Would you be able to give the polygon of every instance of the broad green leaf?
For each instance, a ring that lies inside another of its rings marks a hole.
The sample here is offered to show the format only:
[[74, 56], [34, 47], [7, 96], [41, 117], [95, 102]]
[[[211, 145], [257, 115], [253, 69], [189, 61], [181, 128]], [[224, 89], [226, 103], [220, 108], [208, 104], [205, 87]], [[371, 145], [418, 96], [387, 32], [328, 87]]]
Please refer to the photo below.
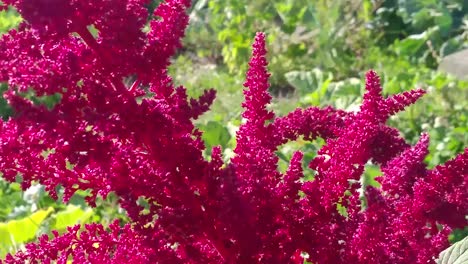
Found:
[[452, 27], [453, 21], [453, 19], [450, 13], [446, 10], [442, 10], [441, 13], [434, 17], [435, 23], [439, 26], [441, 34], [445, 35], [443, 36], [448, 36]]
[[36, 236], [41, 224], [44, 220], [54, 209], [50, 207], [46, 210], [40, 210], [34, 213], [27, 217], [20, 219], [16, 220], [12, 220], [8, 222], [0, 223], [0, 259], [5, 257], [6, 254], [9, 253], [20, 245], [33, 240]]
[[214, 121], [210, 121], [205, 125], [200, 128], [204, 131], [202, 137], [202, 138], [207, 146], [207, 148], [210, 148], [215, 146], [220, 145], [225, 148], [231, 137], [228, 129], [220, 123]]
[[299, 92], [304, 93], [307, 91], [311, 92], [318, 88], [316, 87], [318, 86], [313, 86], [312, 76], [311, 78], [310, 73], [311, 72], [297, 71], [292, 71], [285, 74], [286, 80], [295, 88], [299, 91]]
[[0, 246], [2, 247], [6, 246], [11, 245], [11, 240], [10, 235], [8, 231], [8, 227], [6, 223], [0, 223]]
[[10, 9], [11, 10], [1, 11], [0, 14], [0, 33], [3, 33], [7, 31], [12, 28], [16, 27], [22, 20], [18, 13]]
[[10, 248], [12, 247], [12, 241], [9, 231], [8, 233], [8, 229], [7, 224], [3, 223], [0, 223], [0, 259], [3, 259], [6, 255], [6, 254], [10, 252]]
[[318, 89], [320, 89], [322, 94], [327, 89], [333, 77], [332, 73], [324, 72], [316, 67], [310, 71], [292, 71], [285, 74], [286, 80], [302, 94], [312, 93]]
[[77, 206], [73, 205], [68, 205], [66, 209], [64, 211], [58, 212], [55, 216], [55, 224], [53, 225], [53, 229], [60, 230], [64, 230], [69, 226], [75, 225], [76, 224], [80, 224], [85, 222], [92, 216], [93, 212], [91, 209], [84, 210]]
[[464, 239], [458, 242], [457, 242], [445, 250], [440, 253], [439, 258], [437, 261], [437, 264], [464, 264], [468, 263], [468, 237], [465, 237]]
[[41, 224], [44, 220], [54, 209], [50, 207], [46, 210], [39, 210], [27, 217], [19, 220], [13, 220], [6, 223], [8, 232], [11, 236], [15, 243], [24, 243], [31, 240], [35, 237], [38, 230]]
[[425, 44], [427, 40], [427, 34], [424, 32], [425, 33], [412, 35], [402, 40], [399, 40], [395, 42], [394, 47], [398, 54], [404, 56], [410, 56], [416, 54]]

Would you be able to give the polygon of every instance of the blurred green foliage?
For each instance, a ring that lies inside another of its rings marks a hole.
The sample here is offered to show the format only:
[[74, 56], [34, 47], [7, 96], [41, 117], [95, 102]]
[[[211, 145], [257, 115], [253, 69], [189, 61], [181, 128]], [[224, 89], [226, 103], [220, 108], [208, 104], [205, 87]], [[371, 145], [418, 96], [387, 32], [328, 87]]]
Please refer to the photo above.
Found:
[[10, 29], [16, 27], [22, 20], [22, 18], [18, 15], [16, 11], [12, 9], [7, 9], [9, 10], [0, 11], [0, 33], [2, 34], [6, 32]]
[[249, 55], [251, 41], [256, 31], [265, 31], [269, 39], [270, 60], [270, 68], [273, 72], [272, 85], [274, 89], [284, 89], [288, 87], [285, 76], [288, 71], [309, 69], [315, 67], [334, 74], [338, 79], [355, 76], [360, 72], [369, 68], [375, 68], [376, 62], [372, 57], [376, 52], [372, 47], [377, 47], [379, 56], [388, 55], [406, 60], [413, 63], [421, 63], [431, 68], [435, 68], [440, 58], [467, 45], [468, 33], [468, 2], [461, 0], [448, 0], [444, 1], [432, 0], [391, 1], [343, 0], [338, 1], [326, 0], [309, 1], [305, 0], [261, 0], [253, 2], [245, 0], [200, 0], [195, 2], [191, 17], [191, 24], [187, 33], [186, 46], [197, 54], [222, 60], [231, 73], [242, 74], [245, 70], [245, 59]]

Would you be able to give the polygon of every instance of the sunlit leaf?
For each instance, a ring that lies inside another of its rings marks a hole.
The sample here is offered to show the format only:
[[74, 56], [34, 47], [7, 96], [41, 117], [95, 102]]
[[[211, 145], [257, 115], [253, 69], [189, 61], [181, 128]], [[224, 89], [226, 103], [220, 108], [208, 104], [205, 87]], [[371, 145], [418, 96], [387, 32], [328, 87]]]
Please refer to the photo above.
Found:
[[440, 253], [439, 258], [437, 261], [437, 264], [464, 264], [468, 263], [468, 237], [467, 237], [462, 240], [458, 242], [457, 242], [445, 250]]

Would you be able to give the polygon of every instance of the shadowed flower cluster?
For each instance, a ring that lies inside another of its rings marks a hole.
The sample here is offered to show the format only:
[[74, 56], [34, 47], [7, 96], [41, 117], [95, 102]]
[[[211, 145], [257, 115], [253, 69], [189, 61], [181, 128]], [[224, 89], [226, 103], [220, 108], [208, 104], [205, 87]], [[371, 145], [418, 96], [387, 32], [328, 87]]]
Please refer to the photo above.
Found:
[[[65, 203], [78, 190], [89, 190], [88, 203], [93, 206], [98, 196], [105, 198], [111, 191], [117, 195], [132, 222], [121, 227], [116, 221], [108, 227], [97, 224], [70, 227], [66, 233], [42, 236], [36, 244], [28, 244], [24, 251], [8, 256], [3, 263], [65, 263], [71, 259], [76, 263], [301, 263], [305, 260], [315, 263], [431, 263], [440, 251], [448, 246], [447, 236], [452, 229], [467, 225], [468, 203], [468, 149], [443, 165], [428, 170], [423, 161], [427, 153], [429, 138], [424, 133], [415, 147], [408, 144], [395, 129], [386, 125], [388, 118], [419, 99], [425, 91], [418, 89], [384, 98], [378, 75], [370, 70], [366, 76], [366, 92], [359, 112], [347, 112], [330, 107], [298, 109], [279, 118], [267, 108], [270, 100], [264, 33], [256, 35], [245, 84], [244, 121], [237, 133], [235, 155], [230, 161], [224, 163], [220, 146], [213, 148], [208, 159], [203, 156], [202, 132], [192, 122], [208, 109], [216, 96], [214, 90], [208, 90], [198, 99], [188, 98], [184, 87], [175, 87], [167, 71], [171, 58], [180, 46], [188, 20], [186, 9], [191, 5], [189, 0], [166, 0], [152, 14], [148, 14], [147, 0], [3, 0], [4, 4], [15, 6], [26, 20], [17, 30], [12, 30], [0, 39], [0, 81], [7, 82], [10, 88], [4, 95], [14, 110], [14, 115], [0, 125], [0, 171], [4, 178], [12, 182], [20, 178], [23, 190], [36, 182], [44, 185], [51, 196], [57, 198], [57, 186], [63, 187]], [[308, 166], [316, 173], [313, 180], [304, 180], [302, 164], [303, 152], [296, 151], [285, 174], [278, 171], [276, 151], [284, 144], [299, 138], [311, 141], [321, 137], [326, 142]], [[377, 179], [381, 187], [362, 186], [360, 182], [367, 163], [379, 165], [383, 175]], [[53, 107], [35, 103], [24, 94], [33, 92], [37, 96], [59, 96]], [[139, 205], [139, 199], [145, 199], [149, 205], [149, 212]], [[337, 210], [337, 205], [345, 209], [346, 213]]]

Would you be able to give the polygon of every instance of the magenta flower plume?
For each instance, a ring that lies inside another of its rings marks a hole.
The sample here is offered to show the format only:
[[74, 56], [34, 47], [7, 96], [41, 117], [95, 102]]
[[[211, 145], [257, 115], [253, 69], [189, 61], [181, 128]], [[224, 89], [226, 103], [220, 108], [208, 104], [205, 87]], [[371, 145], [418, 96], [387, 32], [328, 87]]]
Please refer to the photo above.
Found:
[[[193, 121], [207, 111], [215, 98], [215, 90], [207, 90], [198, 98], [189, 98], [183, 86], [175, 87], [167, 70], [171, 58], [180, 46], [188, 20], [187, 10], [191, 0], [166, 0], [150, 15], [146, 0], [63, 1], [59, 0], [3, 0], [4, 4], [16, 7], [26, 20], [18, 29], [10, 31], [0, 38], [0, 80], [10, 86], [4, 94], [15, 113], [0, 125], [0, 170], [2, 177], [11, 182], [19, 181], [23, 190], [36, 183], [42, 184], [54, 200], [60, 196], [66, 202], [79, 190], [88, 191], [87, 203], [93, 207], [99, 197], [105, 198], [111, 192], [119, 197], [119, 204], [125, 211], [131, 223], [121, 226], [117, 221], [108, 226], [93, 224], [71, 227], [63, 234], [44, 235], [0, 263], [112, 263], [302, 263], [306, 260], [313, 263], [433, 263], [436, 255], [449, 244], [447, 238], [452, 229], [467, 226], [468, 198], [468, 149], [445, 164], [427, 170], [425, 163], [429, 138], [424, 133], [413, 147], [393, 128], [386, 125], [388, 118], [418, 100], [425, 92], [418, 89], [383, 98], [379, 77], [374, 71], [367, 72], [364, 99], [358, 112], [348, 112], [330, 107], [298, 109], [278, 118], [268, 107], [270, 102], [265, 35], [257, 32], [244, 86], [243, 122], [238, 131], [234, 157], [226, 162], [221, 147], [214, 147], [209, 158], [204, 153], [203, 131], [196, 128]], [[304, 163], [306, 152], [299, 150], [294, 152], [286, 172], [279, 171], [277, 151], [282, 145], [300, 138], [309, 142], [321, 137], [326, 142], [306, 167]], [[361, 181], [367, 162], [381, 167], [380, 187], [362, 186]], [[313, 179], [303, 177], [307, 169], [313, 169]], [[148, 209], [138, 205], [141, 198], [147, 202]], [[53, 102], [48, 104], [41, 103], [44, 98]]]
[[[321, 154], [311, 162], [310, 166], [317, 171], [317, 179], [322, 183], [319, 188], [322, 195], [321, 203], [325, 208], [330, 209], [337, 203], [343, 199], [346, 191], [354, 192], [359, 188], [358, 184], [349, 184], [350, 181], [358, 182], [364, 170], [364, 165], [373, 158], [374, 141], [375, 142], [391, 130], [386, 129], [384, 125], [389, 116], [390, 112], [395, 113], [394, 108], [402, 109], [406, 106], [414, 102], [416, 100], [402, 100], [394, 105], [387, 105], [385, 99], [382, 97], [379, 77], [372, 70], [366, 74], [366, 92], [363, 103], [359, 112], [354, 115], [350, 115], [346, 118], [345, 125], [337, 132], [337, 136], [328, 140], [326, 145], [317, 153]], [[418, 90], [408, 93], [416, 99], [423, 93]], [[397, 97], [407, 98], [406, 94]]]
[[257, 33], [253, 46], [252, 57], [249, 63], [249, 68], [244, 86], [249, 89], [244, 90], [244, 94], [246, 99], [242, 106], [246, 109], [242, 116], [254, 127], [254, 123], [258, 126], [264, 126], [266, 121], [272, 119], [274, 116], [273, 112], [267, 110], [266, 107], [271, 101], [271, 97], [268, 92], [269, 85], [268, 80], [270, 75], [267, 70], [266, 66], [268, 65], [266, 58], [265, 37], [264, 33]]
[[[353, 252], [349, 261], [356, 262], [363, 262], [373, 260], [379, 263], [429, 263], [433, 261], [433, 256], [448, 246], [447, 236], [452, 228], [465, 226], [467, 222], [465, 216], [467, 211], [466, 200], [458, 198], [466, 198], [467, 183], [466, 168], [467, 157], [462, 154], [447, 164], [452, 169], [443, 173], [447, 177], [453, 177], [453, 179], [438, 179], [438, 183], [434, 182], [435, 177], [440, 177], [439, 170], [445, 170], [444, 166], [436, 168], [432, 171], [427, 170], [423, 160], [427, 154], [428, 136], [423, 134], [420, 140], [413, 148], [407, 149], [386, 164], [382, 169], [384, 174], [381, 179], [382, 185], [381, 192], [373, 188], [369, 189], [367, 194], [368, 202], [368, 208], [364, 213], [354, 216], [361, 220], [351, 242], [349, 251]], [[389, 241], [387, 244], [378, 243], [379, 239]], [[447, 197], [457, 197], [457, 200], [447, 199]], [[444, 194], [437, 197], [437, 192]], [[397, 232], [391, 227], [399, 228]]]
[[414, 189], [417, 210], [433, 220], [447, 225], [453, 227], [463, 228], [467, 224], [466, 215], [468, 211], [468, 148], [465, 148], [464, 152], [458, 155], [458, 156], [442, 165], [436, 167], [428, 172], [426, 177], [418, 180], [415, 184]]
[[[424, 162], [424, 158], [428, 153], [429, 138], [427, 134], [423, 134], [417, 145], [413, 148], [407, 149], [401, 153], [398, 157], [393, 159], [389, 163], [382, 167], [382, 171], [384, 175], [382, 179], [382, 191], [391, 199], [396, 199], [395, 203], [404, 196], [412, 195], [414, 183], [420, 178], [424, 178], [427, 172]], [[388, 177], [384, 176], [388, 175]]]
[[244, 181], [247, 188], [243, 191], [250, 193], [256, 192], [252, 189], [255, 185], [268, 188], [264, 185], [274, 184], [275, 179], [279, 176], [276, 170], [277, 157], [273, 154], [277, 147], [268, 139], [272, 126], [264, 124], [274, 117], [274, 113], [266, 109], [271, 100], [271, 96], [268, 93], [269, 84], [268, 83], [269, 74], [266, 69], [267, 63], [266, 59], [265, 36], [263, 33], [257, 33], [253, 47], [252, 56], [244, 85], [248, 89], [244, 89], [245, 101], [242, 105], [245, 110], [242, 115], [246, 122], [240, 128], [237, 134], [237, 145], [235, 150], [236, 156], [232, 162], [236, 167], [239, 180]]

